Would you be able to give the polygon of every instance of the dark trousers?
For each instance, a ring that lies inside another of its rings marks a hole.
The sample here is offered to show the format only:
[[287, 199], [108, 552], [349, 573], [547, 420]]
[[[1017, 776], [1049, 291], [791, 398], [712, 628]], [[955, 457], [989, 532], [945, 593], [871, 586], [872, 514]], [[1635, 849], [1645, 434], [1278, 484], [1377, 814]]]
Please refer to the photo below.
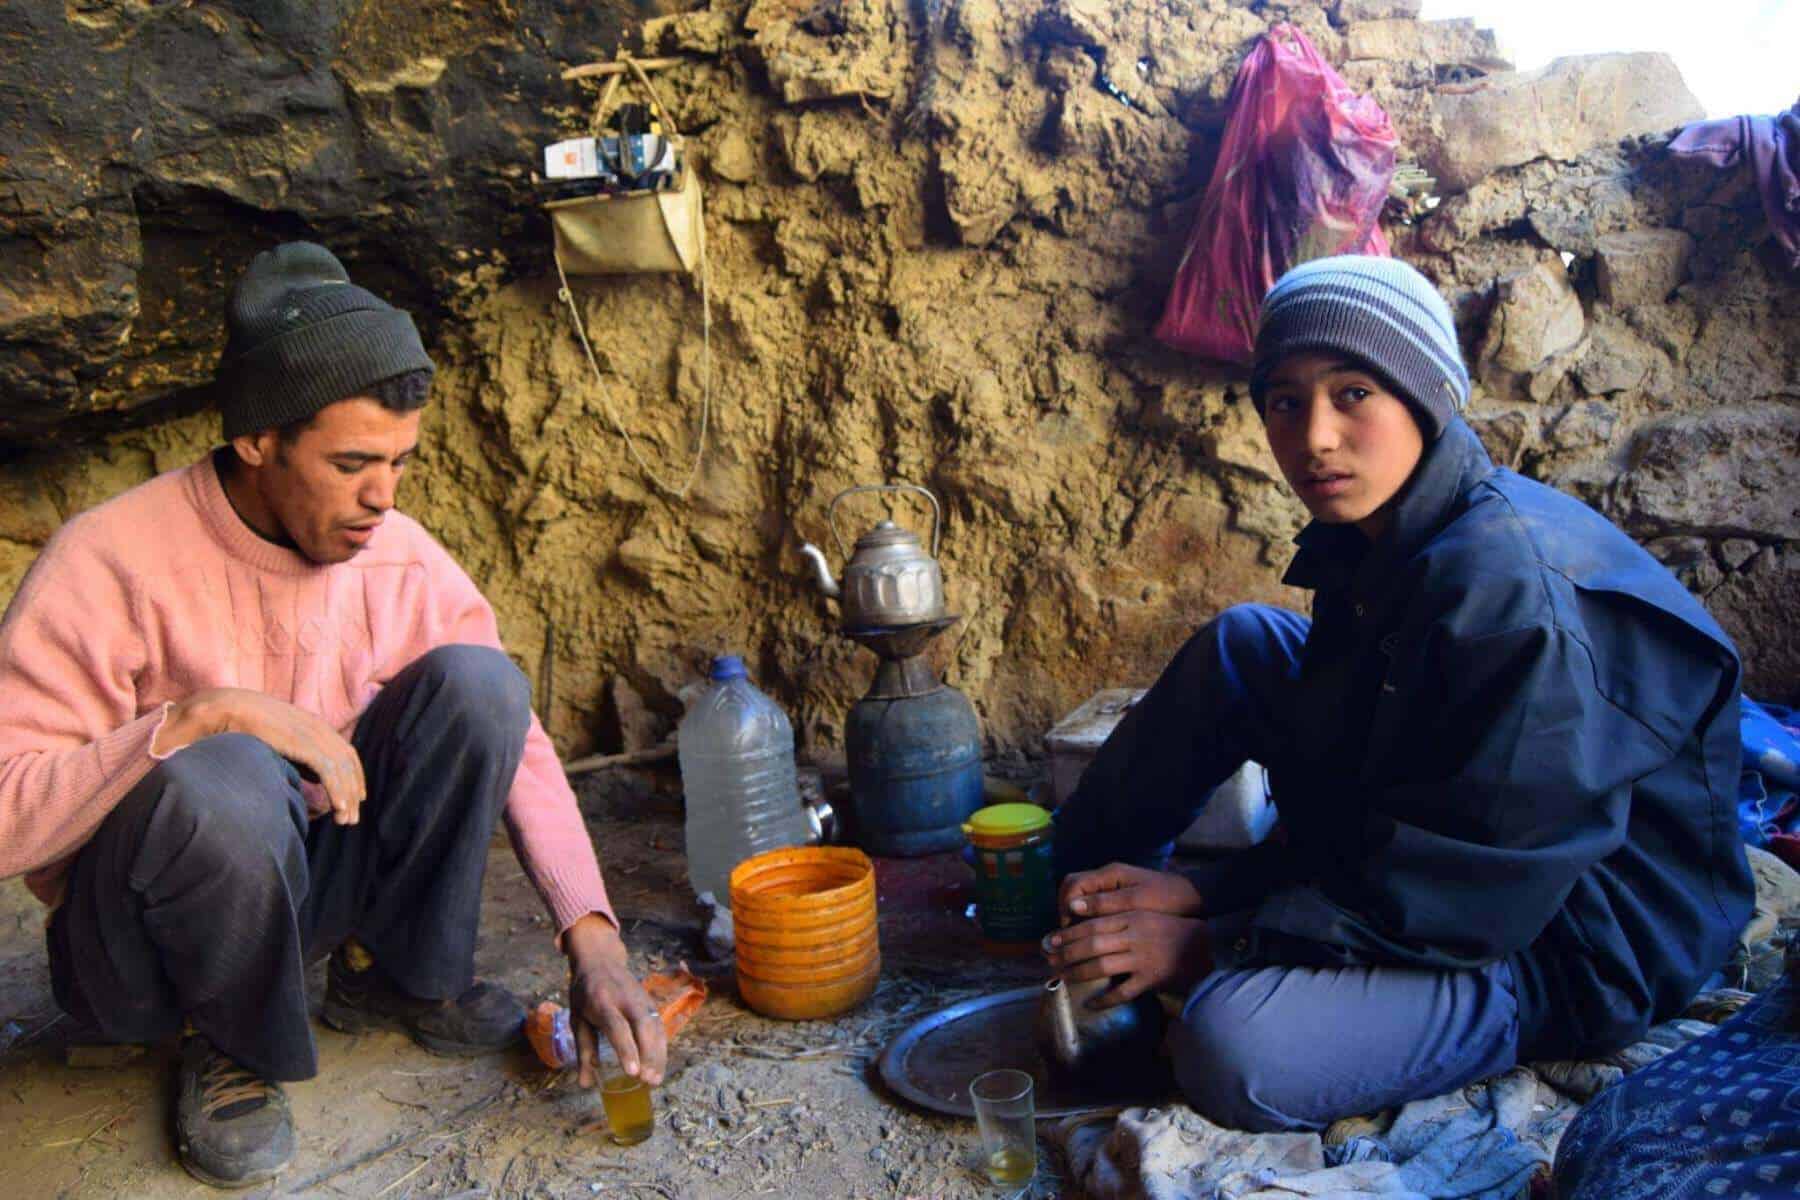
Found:
[[354, 934], [399, 988], [422, 999], [451, 999], [470, 985], [487, 847], [519, 763], [529, 720], [529, 686], [504, 653], [485, 647], [454, 645], [432, 650], [392, 679], [361, 717], [351, 740], [363, 763], [368, 793], [357, 825], [339, 826], [328, 815], [309, 820], [296, 767], [253, 736], [232, 733], [195, 742], [159, 764], [119, 803], [74, 860], [66, 898], [51, 919], [47, 938], [56, 998], [66, 1012], [110, 1040], [141, 1043], [171, 1036], [187, 1021], [226, 1054], [268, 1079], [309, 1079], [318, 1069], [305, 988], [305, 967]]
[[[1211, 921], [1218, 966], [1190, 994], [1168, 1040], [1177, 1079], [1194, 1108], [1219, 1125], [1258, 1131], [1323, 1127], [1334, 1120], [1431, 1096], [1515, 1066], [1518, 1049], [1517, 1006], [1510, 969], [1503, 962], [1463, 970], [1383, 966], [1331, 968], [1234, 963], [1231, 949], [1252, 914], [1243, 911]], [[1243, 605], [1229, 609], [1194, 636], [1096, 754], [1076, 793], [1055, 816], [1058, 868], [1065, 873], [1120, 861], [1160, 866], [1174, 838], [1196, 817], [1214, 790], [1249, 759], [1274, 767], [1296, 735], [1283, 729], [1283, 694], [1295, 680], [1310, 623], [1304, 616], [1269, 606]]]

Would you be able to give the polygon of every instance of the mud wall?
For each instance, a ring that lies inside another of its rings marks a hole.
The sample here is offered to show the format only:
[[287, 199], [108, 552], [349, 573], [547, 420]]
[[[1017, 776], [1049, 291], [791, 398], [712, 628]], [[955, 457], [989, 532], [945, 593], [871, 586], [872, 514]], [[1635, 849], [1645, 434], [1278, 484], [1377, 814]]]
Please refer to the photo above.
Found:
[[[1303, 602], [1276, 582], [1303, 514], [1282, 488], [1239, 377], [1162, 350], [1148, 338], [1212, 162], [1236, 63], [1270, 23], [1289, 18], [1384, 105], [1436, 188], [1395, 204], [1386, 226], [1396, 248], [1452, 295], [1478, 384], [1470, 414], [1497, 458], [1593, 502], [1671, 564], [1741, 642], [1755, 694], [1792, 700], [1800, 690], [1800, 646], [1787, 615], [1800, 591], [1800, 288], [1773, 251], [1750, 180], [1667, 160], [1666, 132], [1700, 113], [1664, 58], [1607, 55], [1519, 75], [1468, 22], [1419, 23], [1409, 0], [1340, 0], [1331, 6], [1078, 0], [755, 0], [654, 19], [640, 30], [645, 49], [694, 58], [658, 78], [705, 166], [712, 318], [712, 418], [699, 482], [685, 502], [662, 495], [629, 460], [609, 408], [666, 478], [684, 473], [705, 388], [700, 291], [664, 277], [577, 282], [575, 292], [600, 357], [597, 380], [561, 310], [527, 170], [536, 148], [579, 125], [581, 93], [546, 80], [590, 45], [506, 27], [461, 42], [421, 21], [411, 42], [381, 52], [411, 111], [415, 156], [435, 154], [465, 112], [502, 107], [511, 165], [465, 159], [443, 186], [490, 181], [481, 203], [406, 205], [283, 184], [232, 201], [256, 216], [247, 243], [303, 233], [343, 246], [351, 268], [420, 310], [442, 369], [419, 468], [402, 499], [482, 581], [566, 751], [641, 745], [665, 734], [707, 654], [735, 649], [795, 716], [804, 741], [827, 752], [870, 671], [867, 655], [831, 635], [835, 614], [802, 574], [800, 541], [831, 547], [824, 510], [840, 488], [886, 479], [924, 483], [944, 500], [943, 564], [961, 624], [938, 644], [949, 679], [975, 699], [996, 751], [1030, 749], [1054, 717], [1100, 686], [1147, 681], [1197, 624], [1236, 600]], [[137, 270], [137, 289], [182, 298], [95, 332], [48, 303], [26, 334], [0, 310], [0, 353], [55, 334], [67, 348], [67, 387], [0, 404], [13, 458], [0, 469], [0, 597], [66, 515], [202, 452], [217, 428], [203, 409], [205, 370], [220, 341], [217, 288], [248, 252], [205, 226], [184, 244], [199, 275]], [[129, 361], [150, 345], [182, 375], [81, 374], [96, 344]], [[48, 225], [0, 251], [50, 262], [63, 244]], [[493, 73], [494, 60], [537, 82], [538, 112]], [[850, 537], [881, 514], [845, 505]], [[349, 127], [390, 130], [392, 105]], [[341, 51], [324, 48], [324, 69], [342, 79]], [[327, 177], [352, 188], [357, 159]]]

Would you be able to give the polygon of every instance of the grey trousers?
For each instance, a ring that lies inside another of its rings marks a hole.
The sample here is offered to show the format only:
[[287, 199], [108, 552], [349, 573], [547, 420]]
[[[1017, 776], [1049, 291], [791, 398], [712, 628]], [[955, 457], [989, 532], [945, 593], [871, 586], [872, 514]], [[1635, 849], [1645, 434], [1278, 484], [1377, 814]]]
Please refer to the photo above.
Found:
[[[1514, 1067], [1518, 1050], [1518, 1014], [1510, 968], [1500, 961], [1478, 969], [1435, 969], [1386, 966], [1323, 968], [1291, 966], [1219, 967], [1193, 989], [1167, 1039], [1176, 1078], [1191, 1106], [1217, 1125], [1250, 1131], [1319, 1130], [1341, 1118], [1375, 1111], [1436, 1095]], [[1212, 921], [1215, 940], [1227, 947], [1248, 917], [1245, 913]]]
[[56, 1000], [77, 1022], [115, 1042], [148, 1042], [171, 1036], [187, 1021], [236, 1061], [273, 1080], [309, 1079], [318, 1069], [306, 994], [306, 966], [354, 933], [398, 986], [416, 997], [448, 1000], [470, 985], [487, 846], [521, 758], [529, 719], [529, 684], [503, 653], [486, 647], [453, 645], [428, 652], [390, 681], [361, 717], [351, 740], [363, 763], [368, 792], [357, 825], [339, 826], [325, 816], [309, 820], [295, 767], [254, 737], [234, 732], [197, 741], [156, 766], [112, 811], [73, 861], [67, 896], [51, 917], [47, 937]]
[[[1517, 1007], [1510, 970], [1503, 962], [1471, 969], [1428, 969], [1394, 966], [1325, 968], [1233, 962], [1232, 949], [1249, 913], [1233, 913], [1212, 921], [1218, 968], [1191, 992], [1169, 1042], [1178, 1081], [1193, 1107], [1219, 1125], [1255, 1131], [1321, 1128], [1337, 1119], [1428, 1097], [1514, 1066], [1518, 1050]], [[1310, 622], [1299, 614], [1261, 604], [1231, 607], [1196, 633], [1100, 750], [1075, 795], [1055, 814], [1057, 866], [1062, 874], [1117, 861], [1159, 865], [1173, 838], [1193, 820], [1216, 787], [1248, 759], [1277, 764], [1290, 738], [1281, 718], [1282, 688], [1296, 676]]]

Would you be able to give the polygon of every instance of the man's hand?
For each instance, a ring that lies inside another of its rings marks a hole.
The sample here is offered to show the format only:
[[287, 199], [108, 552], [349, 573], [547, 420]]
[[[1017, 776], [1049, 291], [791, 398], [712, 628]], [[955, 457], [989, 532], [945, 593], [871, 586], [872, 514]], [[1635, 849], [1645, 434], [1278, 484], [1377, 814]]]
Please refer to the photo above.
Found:
[[614, 1048], [623, 1071], [652, 1085], [661, 1083], [666, 1065], [667, 1043], [662, 1021], [649, 997], [628, 967], [626, 947], [613, 924], [596, 913], [577, 920], [564, 934], [564, 945], [571, 964], [570, 1013], [579, 1052], [579, 1084], [588, 1088], [598, 1082], [598, 1032], [603, 1032]]
[[355, 825], [367, 790], [361, 760], [351, 743], [322, 719], [295, 706], [249, 689], [217, 688], [196, 692], [173, 706], [152, 747], [153, 753], [165, 753], [211, 736], [231, 732], [250, 734], [318, 779], [329, 800], [334, 822], [341, 825]]
[[1095, 870], [1070, 874], [1063, 882], [1059, 895], [1059, 909], [1064, 926], [1081, 919], [1139, 911], [1197, 918], [1203, 910], [1202, 898], [1192, 882], [1178, 874], [1154, 871], [1121, 863], [1114, 863]]
[[1141, 910], [1091, 919], [1053, 933], [1043, 940], [1047, 960], [1061, 978], [1073, 982], [1125, 977], [1089, 1002], [1096, 1009], [1130, 1002], [1151, 989], [1186, 990], [1203, 978], [1212, 968], [1211, 940], [1205, 920]]

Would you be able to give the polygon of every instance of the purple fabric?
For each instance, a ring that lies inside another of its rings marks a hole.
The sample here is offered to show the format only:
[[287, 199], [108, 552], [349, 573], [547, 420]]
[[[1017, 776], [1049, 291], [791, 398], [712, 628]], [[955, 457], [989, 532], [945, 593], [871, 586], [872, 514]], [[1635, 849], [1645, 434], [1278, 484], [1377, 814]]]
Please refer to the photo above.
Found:
[[1800, 102], [1779, 116], [1740, 116], [1696, 123], [1684, 128], [1668, 147], [1675, 156], [1699, 158], [1720, 169], [1729, 169], [1748, 159], [1755, 171], [1766, 218], [1792, 269], [1800, 267]]

